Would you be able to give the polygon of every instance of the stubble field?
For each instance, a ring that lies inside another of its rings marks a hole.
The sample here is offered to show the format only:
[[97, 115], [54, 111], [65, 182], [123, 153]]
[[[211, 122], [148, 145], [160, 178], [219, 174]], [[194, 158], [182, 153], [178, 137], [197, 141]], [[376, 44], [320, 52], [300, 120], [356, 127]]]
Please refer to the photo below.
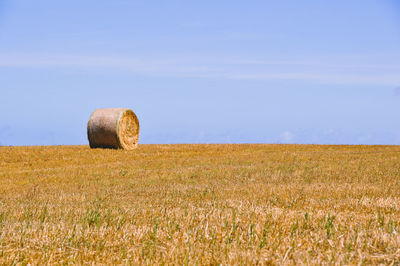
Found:
[[305, 145], [141, 145], [134, 151], [90, 149], [84, 146], [10, 147], [0, 147], [0, 264], [25, 263], [61, 263], [192, 264], [289, 264], [300, 263], [391, 264], [400, 263], [400, 146], [327, 146]]

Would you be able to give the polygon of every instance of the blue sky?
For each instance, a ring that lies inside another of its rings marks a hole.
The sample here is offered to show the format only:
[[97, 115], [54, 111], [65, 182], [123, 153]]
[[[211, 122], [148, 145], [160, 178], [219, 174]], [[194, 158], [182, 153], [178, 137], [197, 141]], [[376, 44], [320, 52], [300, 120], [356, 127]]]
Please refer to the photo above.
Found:
[[0, 0], [0, 145], [36, 145], [87, 144], [86, 124], [91, 112], [96, 108], [111, 107], [130, 107], [138, 116], [141, 124], [140, 143], [306, 143], [329, 144], [400, 144], [400, 3], [395, 0], [371, 1], [367, 0], [337, 1], [150, 1], [40, 1]]

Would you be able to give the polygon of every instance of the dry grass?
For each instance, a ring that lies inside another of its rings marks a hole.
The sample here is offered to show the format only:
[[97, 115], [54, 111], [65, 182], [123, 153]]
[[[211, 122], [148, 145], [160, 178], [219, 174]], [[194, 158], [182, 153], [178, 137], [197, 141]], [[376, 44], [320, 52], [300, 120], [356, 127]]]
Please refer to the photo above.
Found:
[[273, 263], [294, 264], [345, 263], [384, 264], [399, 263], [400, 255], [400, 146], [312, 146], [290, 145], [142, 145], [135, 151], [111, 150], [91, 150], [85, 146], [45, 147], [0, 147], [0, 263], [145, 263], [192, 264]]

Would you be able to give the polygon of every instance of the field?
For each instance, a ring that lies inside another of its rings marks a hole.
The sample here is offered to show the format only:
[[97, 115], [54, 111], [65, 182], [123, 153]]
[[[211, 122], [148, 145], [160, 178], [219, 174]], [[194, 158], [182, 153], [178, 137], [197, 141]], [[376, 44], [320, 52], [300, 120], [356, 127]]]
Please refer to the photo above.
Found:
[[296, 263], [393, 264], [400, 263], [400, 146], [327, 146], [305, 145], [261, 145], [141, 145], [134, 151], [90, 149], [84, 146], [0, 147], [0, 264], [25, 263], [55, 263], [198, 264], [292, 264]]

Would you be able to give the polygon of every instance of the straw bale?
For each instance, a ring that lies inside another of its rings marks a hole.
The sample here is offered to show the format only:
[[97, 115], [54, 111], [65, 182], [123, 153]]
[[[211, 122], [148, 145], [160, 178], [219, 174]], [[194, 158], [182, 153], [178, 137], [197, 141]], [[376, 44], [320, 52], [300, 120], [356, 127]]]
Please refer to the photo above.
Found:
[[139, 122], [137, 117], [132, 110], [125, 108], [106, 108], [95, 110], [91, 115], [87, 125], [87, 131], [89, 143], [91, 148], [109, 148], [131, 150], [137, 147], [139, 136]]

